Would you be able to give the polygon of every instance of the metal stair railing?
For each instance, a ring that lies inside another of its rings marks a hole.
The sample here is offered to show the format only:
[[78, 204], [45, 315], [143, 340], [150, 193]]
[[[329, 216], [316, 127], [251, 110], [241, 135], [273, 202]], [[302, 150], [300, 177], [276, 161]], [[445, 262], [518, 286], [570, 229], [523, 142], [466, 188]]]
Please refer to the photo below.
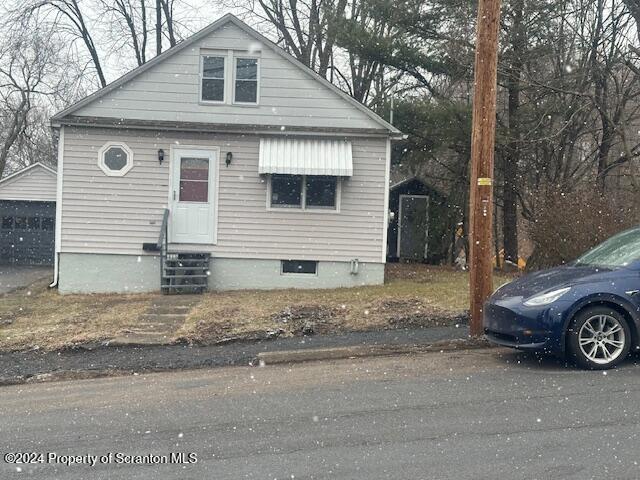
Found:
[[164, 284], [164, 266], [168, 251], [168, 226], [169, 216], [170, 212], [168, 208], [164, 210], [162, 223], [158, 240], [157, 246], [160, 251], [160, 279], [161, 291], [163, 290]]

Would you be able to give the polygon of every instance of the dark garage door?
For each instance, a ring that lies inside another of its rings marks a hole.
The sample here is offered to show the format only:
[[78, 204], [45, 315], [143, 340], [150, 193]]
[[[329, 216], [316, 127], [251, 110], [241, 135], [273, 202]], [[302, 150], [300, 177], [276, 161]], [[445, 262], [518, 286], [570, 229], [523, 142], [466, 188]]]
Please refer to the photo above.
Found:
[[45, 265], [53, 263], [54, 253], [55, 218], [55, 202], [4, 201], [0, 201], [0, 264], [35, 265]]

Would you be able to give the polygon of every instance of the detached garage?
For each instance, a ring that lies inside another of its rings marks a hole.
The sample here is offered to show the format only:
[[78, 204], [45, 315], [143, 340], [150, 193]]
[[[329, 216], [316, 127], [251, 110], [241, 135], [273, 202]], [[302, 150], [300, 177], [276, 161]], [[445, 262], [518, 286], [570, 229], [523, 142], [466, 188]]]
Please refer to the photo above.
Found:
[[6, 177], [0, 181], [0, 264], [29, 265], [45, 265], [52, 264], [54, 259], [56, 195], [56, 170], [39, 163], [37, 163]]

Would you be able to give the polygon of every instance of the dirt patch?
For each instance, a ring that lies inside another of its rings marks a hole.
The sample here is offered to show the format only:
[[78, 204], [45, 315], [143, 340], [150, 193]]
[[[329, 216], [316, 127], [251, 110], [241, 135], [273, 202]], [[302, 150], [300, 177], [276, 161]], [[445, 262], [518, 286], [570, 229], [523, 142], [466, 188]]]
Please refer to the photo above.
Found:
[[387, 299], [381, 300], [375, 308], [375, 311], [383, 315], [389, 327], [398, 328], [406, 328], [443, 326], [458, 325], [468, 323], [468, 311], [458, 312], [447, 311], [433, 306], [418, 298], [407, 298], [405, 299]]
[[332, 330], [331, 326], [336, 324], [334, 320], [340, 315], [340, 310], [322, 305], [294, 305], [286, 307], [272, 316], [272, 320], [278, 324], [286, 325], [291, 333], [306, 334], [327, 333]]
[[389, 324], [397, 328], [424, 328], [442, 326], [451, 326], [466, 325], [469, 321], [469, 317], [468, 313], [453, 314], [437, 313], [432, 313], [428, 314], [424, 313], [415, 313], [411, 314], [389, 317]]

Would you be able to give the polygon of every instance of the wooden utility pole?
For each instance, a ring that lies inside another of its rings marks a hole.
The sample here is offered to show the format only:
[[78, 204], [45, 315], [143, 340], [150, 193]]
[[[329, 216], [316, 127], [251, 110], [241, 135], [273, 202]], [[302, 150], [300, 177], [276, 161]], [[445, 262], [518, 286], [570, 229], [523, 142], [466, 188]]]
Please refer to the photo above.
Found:
[[492, 272], [492, 253], [493, 174], [496, 119], [498, 41], [501, 0], [479, 0], [478, 10], [475, 67], [475, 78], [471, 148], [470, 220], [469, 244], [470, 248], [470, 306], [471, 318], [470, 331], [472, 336], [479, 336], [483, 334], [482, 319], [484, 302], [491, 294], [493, 289]]

